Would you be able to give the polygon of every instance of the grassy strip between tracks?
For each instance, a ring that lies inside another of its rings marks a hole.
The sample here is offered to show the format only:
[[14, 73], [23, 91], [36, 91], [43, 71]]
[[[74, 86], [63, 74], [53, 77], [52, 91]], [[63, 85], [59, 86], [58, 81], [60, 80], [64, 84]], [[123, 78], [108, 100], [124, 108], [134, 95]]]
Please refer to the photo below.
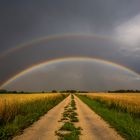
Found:
[[[29, 95], [22, 95], [22, 97], [19, 95], [15, 95], [15, 99], [18, 96], [17, 100], [12, 101], [14, 100], [13, 99], [9, 102], [5, 102], [3, 109], [1, 112], [0, 117], [0, 139], [3, 140], [8, 140], [12, 139], [12, 137], [21, 133], [22, 133], [23, 129], [27, 127], [37, 120], [43, 115], [59, 103], [67, 96], [66, 94], [44, 95], [39, 94], [37, 95], [32, 94], [31, 96]], [[19, 96], [20, 97], [25, 100], [24, 101], [18, 102], [20, 100]], [[7, 98], [6, 101], [8, 100]], [[9, 119], [8, 117], [9, 115]], [[11, 96], [10, 97], [11, 99]]]
[[135, 117], [130, 114], [129, 113], [120, 111], [112, 108], [113, 109], [108, 108], [105, 104], [96, 100], [92, 99], [87, 96], [83, 95], [76, 95], [85, 103], [93, 110], [99, 115], [106, 121], [114, 128], [125, 138], [128, 140], [140, 140], [140, 119], [137, 117]]
[[82, 131], [81, 127], [77, 127], [76, 128], [75, 123], [79, 122], [78, 115], [76, 112], [76, 108], [77, 110], [75, 102], [74, 97], [75, 96], [71, 95], [71, 102], [66, 106], [65, 107], [61, 120], [58, 122], [62, 122], [62, 125], [59, 130], [55, 131], [55, 133], [58, 137], [59, 140], [79, 140], [79, 136], [81, 133], [81, 129]]

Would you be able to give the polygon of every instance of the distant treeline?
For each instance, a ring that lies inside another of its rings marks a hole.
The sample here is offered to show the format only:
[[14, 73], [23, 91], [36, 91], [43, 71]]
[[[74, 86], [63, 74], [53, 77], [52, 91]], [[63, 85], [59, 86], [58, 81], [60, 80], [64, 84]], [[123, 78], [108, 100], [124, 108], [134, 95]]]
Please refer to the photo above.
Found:
[[109, 91], [107, 92], [110, 93], [140, 93], [140, 90], [124, 90], [120, 89], [122, 90]]
[[30, 92], [20, 91], [9, 91], [4, 89], [0, 89], [0, 94], [5, 93], [16, 93], [14, 94], [18, 93], [16, 94], [21, 93], [28, 93]]
[[34, 92], [18, 91], [9, 91], [4, 89], [0, 89], [0, 94], [2, 94], [9, 93], [7, 94], [11, 93], [18, 94], [27, 93], [25, 94], [32, 93], [88, 93], [88, 91], [84, 91], [70, 90], [66, 90], [58, 91], [56, 90], [48, 91]]
[[[59, 90], [46, 91], [34, 92], [20, 91], [11, 91], [3, 89], [0, 89], [0, 94], [6, 94], [7, 92], [7, 94], [11, 93], [12, 95], [12, 93], [17, 94], [21, 94], [25, 93], [23, 94], [37, 93], [88, 93], [88, 91], [73, 90], [65, 90], [57, 91]], [[120, 89], [122, 90], [108, 91], [108, 93], [140, 93], [140, 90], [124, 90]]]
[[63, 93], [88, 93], [88, 91], [84, 91], [72, 90], [61, 90], [63, 91], [52, 90], [52, 93], [58, 93], [56, 92]]

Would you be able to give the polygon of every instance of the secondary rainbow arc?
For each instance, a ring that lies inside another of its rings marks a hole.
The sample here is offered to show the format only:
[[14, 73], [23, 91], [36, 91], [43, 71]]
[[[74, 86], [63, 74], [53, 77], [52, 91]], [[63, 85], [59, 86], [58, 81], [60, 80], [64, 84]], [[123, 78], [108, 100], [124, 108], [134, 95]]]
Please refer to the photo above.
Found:
[[14, 53], [15, 52], [19, 51], [23, 49], [25, 49], [29, 47], [34, 47], [33, 45], [44, 42], [48, 43], [47, 42], [59, 39], [65, 39], [74, 38], [75, 40], [75, 38], [79, 39], [77, 38], [82, 39], [87, 39], [102, 40], [110, 40], [110, 41], [114, 40], [113, 38], [106, 36], [93, 35], [92, 33], [92, 35], [86, 34], [60, 34], [58, 35], [54, 35], [41, 37], [36, 39], [34, 39], [28, 42], [23, 43], [5, 51], [0, 54], [0, 59], [4, 58], [10, 54]]

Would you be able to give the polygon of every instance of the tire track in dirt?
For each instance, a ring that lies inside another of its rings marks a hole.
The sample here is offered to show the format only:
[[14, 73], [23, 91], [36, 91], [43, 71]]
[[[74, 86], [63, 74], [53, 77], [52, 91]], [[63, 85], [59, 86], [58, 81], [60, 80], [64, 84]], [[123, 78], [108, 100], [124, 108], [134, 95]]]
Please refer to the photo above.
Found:
[[56, 135], [55, 134], [55, 130], [59, 129], [60, 127], [60, 123], [57, 121], [60, 120], [62, 114], [65, 106], [70, 102], [70, 96], [69, 96], [65, 99], [60, 103], [52, 109], [49, 111], [47, 113], [31, 126], [29, 128], [25, 129], [22, 135], [16, 136], [16, 137], [12, 139], [15, 140], [56, 140], [58, 139]]
[[75, 95], [75, 100], [77, 109], [78, 117], [80, 121], [79, 120], [79, 125], [83, 128], [82, 133], [81, 137], [80, 135], [80, 140], [125, 140], [112, 128], [99, 116], [84, 103], [76, 96]]
[[[81, 130], [82, 135], [78, 136], [80, 137], [80, 140], [125, 140], [112, 128], [99, 116], [84, 103], [76, 96], [74, 96], [75, 101], [77, 110], [76, 111], [78, 115], [79, 116], [77, 116], [79, 120], [78, 124], [74, 124], [77, 126], [75, 127], [79, 126], [82, 128], [82, 132]], [[64, 108], [69, 104], [71, 100], [71, 96], [69, 96], [52, 109], [46, 113], [43, 117], [41, 117], [39, 121], [35, 122], [33, 125], [28, 128], [24, 130], [23, 134], [15, 137], [13, 140], [58, 140], [58, 136], [56, 134], [55, 136], [55, 131], [59, 130], [62, 126], [62, 122], [59, 121], [62, 119], [62, 115], [64, 112]]]

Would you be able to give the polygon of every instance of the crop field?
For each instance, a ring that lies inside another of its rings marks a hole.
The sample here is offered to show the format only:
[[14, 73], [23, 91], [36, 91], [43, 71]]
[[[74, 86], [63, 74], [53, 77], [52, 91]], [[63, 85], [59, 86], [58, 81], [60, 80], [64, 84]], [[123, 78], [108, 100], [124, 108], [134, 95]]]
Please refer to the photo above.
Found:
[[67, 139], [74, 140], [86, 139], [91, 140], [93, 139], [98, 140], [104, 140], [104, 138], [112, 140], [139, 140], [140, 138], [140, 93], [77, 93], [73, 94], [51, 93], [47, 94], [43, 93], [34, 94], [0, 94], [0, 140], [32, 140], [30, 139], [39, 140], [46, 140], [46, 138], [50, 140], [58, 139], [69, 140]]
[[133, 115], [139, 116], [140, 118], [140, 94], [138, 93], [122, 93], [124, 94], [120, 93], [121, 94], [117, 93], [118, 94], [114, 93], [94, 93], [96, 94], [92, 93], [88, 93], [90, 94], [84, 94], [90, 98], [105, 104], [106, 105], [110, 108], [119, 109], [117, 110], [127, 112]]
[[60, 102], [68, 95], [65, 94], [1, 94], [0, 97], [0, 139], [10, 139], [8, 138], [18, 133], [23, 129], [31, 124], [35, 121], [41, 116]]
[[140, 138], [140, 94], [138, 93], [88, 93], [86, 94], [78, 94], [77, 96], [84, 102], [93, 110], [99, 115], [113, 127], [125, 138], [129, 140], [139, 140]]

